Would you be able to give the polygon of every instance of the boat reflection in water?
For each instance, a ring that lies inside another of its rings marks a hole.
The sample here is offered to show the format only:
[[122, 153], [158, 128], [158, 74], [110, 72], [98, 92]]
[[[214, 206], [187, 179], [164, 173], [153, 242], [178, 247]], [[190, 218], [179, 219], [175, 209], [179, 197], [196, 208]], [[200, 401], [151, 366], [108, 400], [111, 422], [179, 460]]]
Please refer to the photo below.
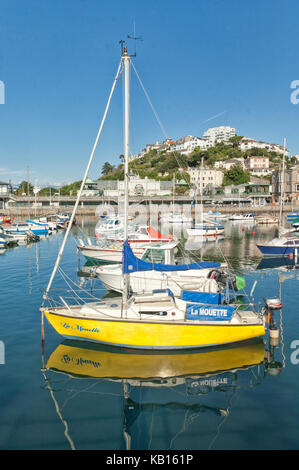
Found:
[[[205, 426], [212, 426], [213, 442], [217, 437], [222, 420], [227, 419], [230, 413], [232, 395], [238, 390], [259, 385], [267, 374], [278, 375], [281, 369], [281, 364], [274, 361], [274, 347], [267, 350], [262, 339], [254, 339], [231, 347], [211, 348], [207, 350], [163, 353], [126, 350], [106, 347], [68, 340], [60, 344], [50, 356], [43, 371], [46, 387], [51, 393], [59, 418], [63, 421], [69, 433], [65, 433], [73, 449], [75, 445], [70, 436], [77, 420], [73, 413], [89, 405], [91, 387], [97, 402], [92, 405], [106, 415], [104, 431], [100, 415], [98, 430], [98, 444], [93, 444], [97, 449], [101, 447], [100, 438], [109, 442], [109, 448], [120, 449], [166, 449], [184, 448], [195, 449], [198, 444], [198, 435], [189, 433], [188, 427], [198, 418], [206, 419], [195, 423], [201, 427], [196, 432], [206, 435], [207, 430]], [[59, 398], [64, 390], [69, 396], [63, 400], [63, 417], [52, 388], [57, 382], [57, 374], [65, 376], [65, 391], [61, 378], [59, 382]], [[75, 408], [67, 410], [66, 403], [70, 405], [70, 398], [76, 398]], [[121, 430], [119, 437], [117, 443], [113, 444], [113, 435]], [[109, 409], [109, 404], [112, 396], [118, 398]], [[114, 423], [109, 432], [109, 422]], [[221, 396], [212, 392], [223, 392]], [[121, 412], [118, 408], [121, 401]], [[65, 417], [68, 412], [70, 417]], [[115, 424], [118, 419], [120, 424]]]
[[289, 271], [298, 270], [299, 266], [298, 262], [295, 258], [291, 256], [292, 257], [276, 257], [262, 258], [256, 268], [257, 270], [270, 269], [279, 269], [283, 271]]

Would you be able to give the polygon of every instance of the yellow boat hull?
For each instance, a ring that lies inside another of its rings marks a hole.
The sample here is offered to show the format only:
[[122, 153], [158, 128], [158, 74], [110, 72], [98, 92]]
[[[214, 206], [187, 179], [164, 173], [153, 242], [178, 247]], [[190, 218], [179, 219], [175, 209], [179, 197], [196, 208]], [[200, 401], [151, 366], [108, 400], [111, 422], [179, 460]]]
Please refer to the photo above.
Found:
[[56, 331], [61, 335], [69, 339], [75, 339], [91, 341], [107, 345], [143, 349], [180, 349], [204, 347], [234, 343], [265, 335], [265, 330], [262, 324], [225, 325], [220, 322], [216, 324], [200, 324], [184, 322], [162, 322], [138, 321], [122, 319], [113, 320], [84, 318], [73, 317], [61, 314], [54, 313], [50, 311], [45, 311], [45, 316]]

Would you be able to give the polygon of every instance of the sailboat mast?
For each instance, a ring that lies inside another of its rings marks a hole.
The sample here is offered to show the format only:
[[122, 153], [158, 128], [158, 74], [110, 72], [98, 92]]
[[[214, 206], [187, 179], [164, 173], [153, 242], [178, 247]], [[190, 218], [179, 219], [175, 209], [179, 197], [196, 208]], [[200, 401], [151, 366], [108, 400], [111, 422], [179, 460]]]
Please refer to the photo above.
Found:
[[282, 224], [282, 210], [284, 202], [284, 198], [285, 182], [285, 154], [286, 142], [286, 138], [284, 137], [283, 155], [282, 168], [280, 182], [281, 182], [280, 193], [280, 208], [279, 227], [279, 231], [281, 230]]
[[[127, 48], [125, 46], [122, 58], [124, 69], [124, 190], [125, 194], [124, 203], [124, 240], [128, 240], [128, 214], [129, 210], [128, 197], [128, 169], [129, 147], [129, 133], [130, 111], [130, 57], [127, 52]], [[127, 305], [128, 293], [129, 281], [128, 274], [124, 274], [123, 281], [123, 308], [126, 312]]]
[[200, 177], [200, 194], [201, 198], [200, 209], [200, 223], [203, 224], [203, 156], [201, 160]]

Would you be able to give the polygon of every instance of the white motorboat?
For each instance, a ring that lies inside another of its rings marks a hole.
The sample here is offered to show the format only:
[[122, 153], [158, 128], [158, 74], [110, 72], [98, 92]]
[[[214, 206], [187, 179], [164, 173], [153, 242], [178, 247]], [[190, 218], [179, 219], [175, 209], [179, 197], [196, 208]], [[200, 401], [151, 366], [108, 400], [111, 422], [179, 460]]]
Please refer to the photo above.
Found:
[[[118, 216], [109, 216], [103, 220], [101, 219], [97, 224], [95, 228], [95, 237], [100, 238], [104, 237], [116, 239], [120, 238], [123, 233], [124, 229], [124, 225], [123, 218], [119, 218]], [[135, 226], [133, 224], [129, 224], [128, 230], [130, 234], [135, 230]]]
[[255, 222], [255, 214], [251, 213], [246, 213], [248, 214], [234, 214], [231, 216], [229, 218], [230, 221], [238, 221], [251, 222]]
[[[123, 244], [124, 240], [120, 238], [123, 236], [123, 231], [114, 236], [112, 232], [104, 237], [100, 237], [101, 233], [99, 230], [99, 225], [96, 235], [97, 242], [93, 244], [89, 238], [86, 243], [80, 238], [76, 249], [89, 260], [95, 260], [101, 263], [122, 263]], [[133, 251], [136, 256], [141, 257], [149, 244], [152, 245], [171, 242], [173, 239], [172, 235], [165, 236], [150, 226], [144, 225], [139, 225], [133, 228], [135, 230], [129, 233], [128, 240]]]
[[57, 218], [59, 217], [49, 215], [49, 216], [40, 217], [36, 219], [35, 220], [34, 218], [32, 222], [37, 223], [48, 228], [48, 230], [53, 231], [57, 230], [57, 229], [62, 227], [61, 219]]
[[192, 237], [196, 236], [203, 237], [211, 236], [209, 237], [215, 237], [218, 235], [223, 234], [224, 230], [224, 226], [216, 223], [210, 222], [203, 222], [205, 223], [201, 223], [195, 224], [194, 228], [190, 228], [186, 230], [188, 235], [188, 236]]
[[1, 226], [0, 228], [0, 247], [3, 248], [11, 245], [18, 244], [18, 240], [14, 237], [11, 235], [7, 233], [5, 233], [5, 231]]
[[192, 218], [187, 216], [186, 215], [182, 213], [183, 214], [177, 213], [173, 213], [175, 214], [170, 214], [165, 216], [162, 218], [163, 222], [174, 223], [172, 224], [190, 223], [192, 222]]
[[217, 211], [207, 211], [209, 212], [204, 212], [204, 216], [205, 220], [226, 220], [228, 219], [228, 215], [226, 214], [222, 214], [221, 212]]
[[[97, 243], [92, 243], [89, 237], [85, 242], [81, 239], [79, 239], [79, 243], [77, 246], [77, 250], [87, 259], [99, 263], [121, 263], [123, 254], [123, 243], [118, 241], [112, 242], [107, 240], [101, 239], [101, 241]], [[143, 245], [138, 244], [134, 244], [138, 246], [133, 246], [133, 252], [137, 257], [141, 257], [144, 253], [147, 248]]]
[[260, 215], [256, 217], [255, 220], [257, 224], [267, 225], [270, 224], [278, 224], [279, 222], [279, 218], [277, 217], [264, 215]]

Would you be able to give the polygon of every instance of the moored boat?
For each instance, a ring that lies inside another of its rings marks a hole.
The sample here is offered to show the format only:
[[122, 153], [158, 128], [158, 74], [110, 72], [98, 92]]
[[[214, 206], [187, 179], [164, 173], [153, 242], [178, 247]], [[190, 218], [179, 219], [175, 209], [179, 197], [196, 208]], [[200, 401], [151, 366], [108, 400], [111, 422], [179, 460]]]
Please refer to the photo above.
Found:
[[299, 250], [299, 237], [293, 236], [284, 236], [280, 237], [277, 237], [266, 243], [262, 244], [256, 244], [261, 253], [265, 256], [284, 256], [295, 255]]
[[[265, 335], [265, 323], [263, 314], [255, 309], [251, 299], [246, 301], [236, 298], [236, 292], [231, 298], [228, 285], [225, 294], [184, 290], [180, 298], [174, 296], [170, 289], [159, 289], [139, 294], [129, 295], [130, 275], [140, 269], [148, 270], [150, 266], [157, 270], [157, 264], [147, 263], [145, 267], [133, 254], [128, 241], [128, 226], [127, 222], [128, 206], [129, 108], [129, 78], [131, 57], [124, 48], [112, 91], [119, 77], [120, 70], [124, 71], [124, 82], [125, 97], [124, 115], [125, 119], [124, 166], [125, 205], [124, 212], [124, 249], [122, 266], [123, 284], [122, 297], [110, 299], [97, 299], [92, 295], [89, 302], [76, 296], [76, 303], [72, 303], [59, 293], [60, 304], [51, 302], [50, 293], [52, 282], [58, 267], [70, 228], [70, 223], [60, 248], [54, 268], [44, 295], [44, 300], [49, 300], [49, 306], [41, 306], [42, 313], [57, 332], [67, 338], [91, 341], [113, 346], [137, 349], [162, 350], [175, 350], [225, 345]], [[77, 197], [71, 220], [74, 216], [86, 179], [95, 149], [94, 145]], [[191, 267], [176, 265], [175, 270], [183, 271]], [[167, 273], [170, 269], [163, 265], [161, 271]], [[100, 130], [104, 127], [102, 121]], [[99, 130], [96, 143], [100, 134]], [[107, 113], [107, 106], [104, 117]]]
[[246, 213], [248, 214], [234, 214], [231, 216], [229, 218], [230, 221], [239, 221], [250, 222], [254, 222], [255, 220], [255, 214], [251, 213]]
[[296, 211], [292, 211], [292, 212], [287, 214], [287, 220], [289, 221], [293, 221], [298, 218], [299, 218], [299, 213]]
[[194, 228], [188, 228], [186, 229], [188, 236], [192, 237], [196, 236], [203, 237], [209, 236], [211, 237], [215, 236], [220, 235], [225, 232], [224, 231], [224, 227], [223, 225], [211, 222], [205, 222], [201, 223], [195, 224]]
[[271, 224], [278, 224], [279, 222], [279, 218], [277, 217], [264, 215], [260, 215], [255, 217], [255, 220], [257, 224], [262, 224], [266, 225]]
[[[130, 265], [134, 266], [134, 270], [130, 274], [130, 290], [134, 293], [148, 292], [150, 290], [170, 288], [174, 295], [180, 297], [184, 289], [197, 290], [203, 292], [218, 293], [225, 285], [227, 278], [227, 274], [221, 264], [216, 262], [201, 262], [189, 264], [175, 264], [175, 251], [177, 246], [177, 242], [168, 243], [160, 246], [148, 247], [140, 259], [136, 257], [132, 251], [128, 252], [130, 257]], [[90, 269], [102, 282], [107, 289], [122, 293], [124, 286], [122, 264], [108, 265], [100, 267], [94, 267]]]

